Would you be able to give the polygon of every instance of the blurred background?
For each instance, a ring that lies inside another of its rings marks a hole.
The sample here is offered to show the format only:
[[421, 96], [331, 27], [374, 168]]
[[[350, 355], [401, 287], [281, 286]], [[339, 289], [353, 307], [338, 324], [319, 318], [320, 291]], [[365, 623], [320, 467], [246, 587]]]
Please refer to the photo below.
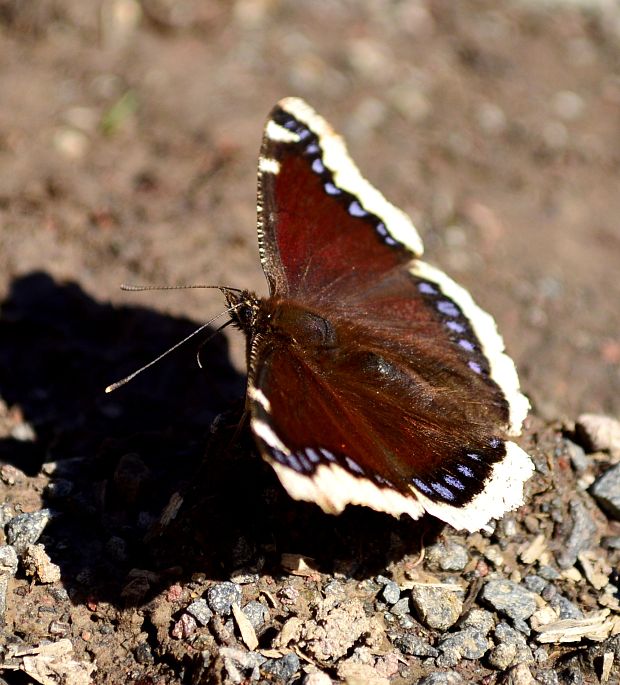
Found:
[[[167, 316], [185, 316], [200, 324], [223, 309], [222, 297], [211, 291], [124, 293], [117, 288], [122, 282], [158, 284], [211, 283], [266, 291], [256, 248], [255, 186], [256, 162], [265, 117], [278, 99], [291, 94], [304, 97], [343, 134], [360, 169], [388, 198], [411, 214], [426, 244], [426, 257], [470, 289], [477, 301], [495, 316], [537, 412], [545, 419], [573, 418], [581, 411], [620, 412], [620, 4], [611, 1], [347, 0], [0, 0], [0, 290], [5, 320], [15, 302], [15, 284], [36, 272], [59, 286], [73, 281], [83, 296], [98, 303], [151, 308]], [[231, 356], [236, 369], [244, 369], [242, 335], [231, 332]], [[44, 338], [43, 322], [27, 330], [30, 358], [38, 356], [33, 340]], [[109, 330], [100, 357], [131, 333]], [[169, 368], [194, 365], [192, 353], [163, 363]]]

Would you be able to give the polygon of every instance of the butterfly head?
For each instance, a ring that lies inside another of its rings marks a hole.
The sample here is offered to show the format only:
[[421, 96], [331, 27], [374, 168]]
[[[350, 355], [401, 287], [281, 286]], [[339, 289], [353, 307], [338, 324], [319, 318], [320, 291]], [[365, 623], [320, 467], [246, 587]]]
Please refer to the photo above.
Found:
[[245, 332], [249, 332], [255, 329], [259, 315], [260, 307], [260, 300], [256, 295], [246, 290], [239, 291], [223, 288], [222, 291], [226, 298], [227, 303], [230, 309], [230, 315], [234, 325]]

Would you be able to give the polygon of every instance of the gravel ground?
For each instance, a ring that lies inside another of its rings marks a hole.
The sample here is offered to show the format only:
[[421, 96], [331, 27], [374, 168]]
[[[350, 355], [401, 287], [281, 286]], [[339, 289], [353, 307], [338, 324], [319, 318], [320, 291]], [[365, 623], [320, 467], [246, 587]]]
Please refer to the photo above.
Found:
[[[295, 683], [299, 684], [620, 683], [620, 423], [620, 278], [620, 193], [620, 9], [611, 2], [399, 2], [304, 0], [100, 0], [0, 1], [0, 616], [0, 682], [58, 684]], [[324, 516], [314, 505], [292, 502], [256, 454], [249, 434], [236, 431], [245, 384], [242, 336], [218, 336], [201, 349], [202, 370], [196, 367], [196, 342], [114, 394], [104, 395], [103, 387], [151, 359], [223, 308], [212, 291], [121, 293], [119, 283], [222, 283], [264, 292], [254, 231], [256, 158], [264, 119], [278, 98], [300, 94], [346, 135], [353, 156], [370, 179], [416, 220], [432, 260], [465, 285], [497, 319], [534, 407], [521, 442], [537, 463], [524, 506], [486, 532], [464, 535], [430, 519], [401, 521], [356, 507], [337, 517]]]

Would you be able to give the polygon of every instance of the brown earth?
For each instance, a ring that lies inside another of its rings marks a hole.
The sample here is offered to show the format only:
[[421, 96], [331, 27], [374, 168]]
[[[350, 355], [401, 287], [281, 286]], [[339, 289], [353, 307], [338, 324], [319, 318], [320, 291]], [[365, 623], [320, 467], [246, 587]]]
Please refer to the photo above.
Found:
[[[302, 95], [346, 137], [351, 154], [370, 180], [413, 217], [425, 241], [427, 257], [471, 290], [476, 300], [495, 316], [532, 402], [535, 433], [547, 422], [571, 421], [582, 411], [620, 415], [620, 11], [611, 3], [448, 2], [331, 2], [327, 0], [103, 0], [94, 4], [78, 0], [0, 1], [0, 396], [8, 408], [1, 417], [0, 457], [19, 471], [4, 472], [1, 492], [6, 503], [28, 512], [57, 503], [45, 488], [54, 467], [75, 485], [71, 505], [45, 531], [69, 598], [51, 598], [44, 585], [30, 586], [22, 575], [9, 596], [6, 627], [30, 642], [50, 635], [40, 607], [56, 603], [57, 617], [98, 661], [97, 682], [190, 682], [188, 648], [167, 634], [173, 608], [163, 606], [175, 587], [177, 607], [200, 593], [206, 581], [225, 579], [259, 550], [268, 558], [298, 550], [362, 581], [418, 549], [420, 530], [361, 511], [334, 520], [288, 501], [275, 480], [250, 454], [250, 440], [229, 449], [243, 388], [243, 341], [239, 332], [215, 339], [200, 351], [204, 369], [197, 370], [192, 343], [111, 397], [102, 388], [150, 359], [223, 309], [217, 290], [122, 293], [118, 284], [225, 284], [265, 292], [254, 235], [256, 160], [264, 119], [279, 97]], [[189, 492], [183, 522], [158, 537], [151, 526], [175, 491]], [[212, 419], [223, 411], [225, 430], [212, 439], [209, 464], [202, 461]], [[131, 650], [148, 638], [155, 658], [142, 665]], [[16, 438], [11, 429], [30, 424], [35, 439]], [[272, 567], [257, 593], [280, 581]], [[133, 475], [137, 492], [122, 486], [128, 469]], [[116, 538], [126, 541], [122, 556], [111, 552]], [[147, 600], [152, 622], [142, 625]], [[97, 630], [97, 649], [87, 644]]]

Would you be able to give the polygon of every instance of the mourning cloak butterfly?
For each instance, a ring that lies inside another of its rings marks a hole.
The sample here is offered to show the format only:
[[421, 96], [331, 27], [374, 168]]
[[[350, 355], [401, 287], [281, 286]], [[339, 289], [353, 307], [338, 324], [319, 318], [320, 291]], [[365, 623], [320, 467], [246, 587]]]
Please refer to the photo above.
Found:
[[392, 205], [363, 178], [348, 155], [343, 140], [302, 100], [288, 97], [276, 105], [266, 125], [258, 167], [258, 231], [260, 256], [271, 294], [264, 299], [247, 292], [225, 291], [233, 320], [247, 335], [248, 385], [246, 402], [258, 448], [292, 498], [316, 502], [325, 512], [340, 513], [347, 504], [360, 504], [396, 516], [405, 513], [417, 520], [425, 511], [460, 529], [477, 530], [523, 503], [523, 485], [533, 472], [532, 460], [508, 437], [519, 435], [530, 404], [520, 392], [518, 377], [491, 316], [480, 309], [465, 290], [438, 269], [420, 260], [424, 246], [409, 217]]

